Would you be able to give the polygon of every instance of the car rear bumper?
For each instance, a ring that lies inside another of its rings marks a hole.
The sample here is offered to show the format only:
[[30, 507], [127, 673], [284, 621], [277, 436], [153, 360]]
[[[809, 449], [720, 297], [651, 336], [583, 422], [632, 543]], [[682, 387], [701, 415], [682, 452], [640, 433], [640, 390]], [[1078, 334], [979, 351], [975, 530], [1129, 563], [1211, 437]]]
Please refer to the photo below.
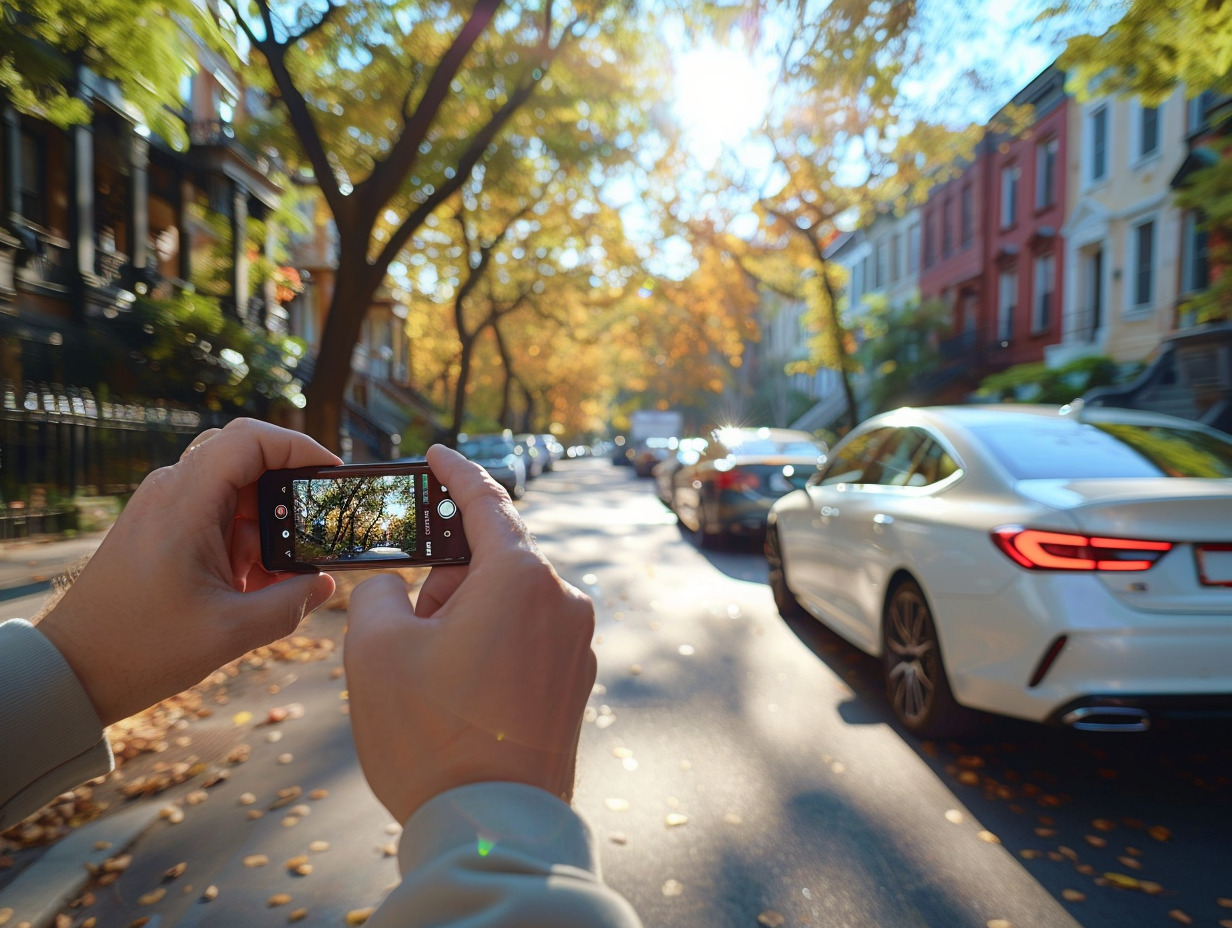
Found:
[[[1094, 711], [1071, 713], [1103, 707], [1137, 709], [1144, 700], [1159, 704], [1161, 712], [1202, 710], [1205, 705], [1218, 712], [1232, 703], [1232, 614], [1160, 614], [1133, 610], [1103, 588], [1097, 577], [1031, 577], [993, 597], [976, 597], [937, 605], [943, 616], [943, 652], [955, 697], [964, 705], [1035, 721], [1074, 724], [1094, 715]], [[1134, 712], [1110, 713], [1132, 719]]]

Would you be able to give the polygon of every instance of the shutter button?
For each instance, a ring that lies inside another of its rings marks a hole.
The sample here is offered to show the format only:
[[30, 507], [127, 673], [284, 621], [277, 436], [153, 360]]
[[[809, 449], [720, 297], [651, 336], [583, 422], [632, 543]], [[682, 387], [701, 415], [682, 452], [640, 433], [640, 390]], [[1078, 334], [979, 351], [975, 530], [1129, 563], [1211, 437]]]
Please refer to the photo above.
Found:
[[438, 513], [441, 518], [448, 519], [455, 515], [457, 508], [455, 503], [449, 499], [445, 499], [439, 503], [437, 509]]

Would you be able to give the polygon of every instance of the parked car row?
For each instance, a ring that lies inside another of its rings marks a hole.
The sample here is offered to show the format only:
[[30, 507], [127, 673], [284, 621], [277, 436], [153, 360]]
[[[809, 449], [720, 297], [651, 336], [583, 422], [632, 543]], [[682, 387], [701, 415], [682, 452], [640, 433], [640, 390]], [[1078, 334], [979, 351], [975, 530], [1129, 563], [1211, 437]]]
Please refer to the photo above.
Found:
[[564, 447], [552, 436], [526, 433], [517, 435], [507, 430], [500, 433], [460, 435], [457, 449], [463, 456], [485, 468], [492, 477], [503, 486], [513, 499], [519, 499], [524, 495], [528, 481], [553, 468], [565, 455]]
[[[1077, 405], [1069, 407], [1020, 406], [905, 409], [871, 418], [846, 436], [802, 487], [785, 494], [770, 508], [765, 548], [773, 597], [783, 615], [811, 615], [864, 651], [882, 659], [889, 701], [903, 726], [925, 737], [958, 733], [971, 721], [973, 709], [1092, 731], [1141, 731], [1158, 718], [1232, 716], [1232, 437], [1194, 422], [1162, 415]], [[702, 517], [677, 495], [677, 506], [696, 524], [706, 524]]]

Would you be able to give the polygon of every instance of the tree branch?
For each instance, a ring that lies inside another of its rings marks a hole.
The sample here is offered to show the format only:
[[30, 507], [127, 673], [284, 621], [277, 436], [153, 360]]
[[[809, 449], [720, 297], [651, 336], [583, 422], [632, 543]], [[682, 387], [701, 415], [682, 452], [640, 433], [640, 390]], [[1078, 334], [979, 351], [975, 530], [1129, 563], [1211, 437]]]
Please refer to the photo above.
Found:
[[341, 225], [352, 213], [350, 205], [342, 194], [330, 163], [322, 140], [305, 99], [295, 84], [286, 66], [285, 59], [286, 47], [273, 39], [270, 12], [267, 0], [255, 0], [265, 23], [269, 38], [264, 41], [257, 40], [242, 16], [234, 0], [224, 0], [235, 15], [255, 49], [264, 56], [277, 86], [283, 103], [287, 108], [292, 126], [312, 166], [317, 183], [336, 221]]
[[404, 113], [402, 132], [386, 157], [376, 162], [372, 172], [357, 188], [356, 195], [374, 217], [394, 197], [418, 158], [418, 149], [447, 97], [453, 80], [461, 68], [475, 43], [494, 17], [503, 0], [477, 0], [474, 10], [440, 60], [420, 100], [413, 113]]

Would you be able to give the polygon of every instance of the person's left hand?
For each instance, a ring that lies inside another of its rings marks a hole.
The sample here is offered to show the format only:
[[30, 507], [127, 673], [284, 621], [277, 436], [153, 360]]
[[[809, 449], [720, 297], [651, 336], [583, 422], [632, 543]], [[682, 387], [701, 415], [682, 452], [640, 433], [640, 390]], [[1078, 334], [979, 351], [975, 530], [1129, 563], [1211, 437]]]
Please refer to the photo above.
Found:
[[37, 627], [56, 646], [82, 683], [105, 726], [194, 685], [222, 665], [259, 646], [291, 633], [305, 616], [332, 596], [335, 581], [326, 574], [267, 573], [260, 561], [256, 481], [265, 470], [342, 463], [334, 454], [303, 434], [258, 421], [241, 419], [197, 437], [178, 463], [149, 474], [76, 581]]

